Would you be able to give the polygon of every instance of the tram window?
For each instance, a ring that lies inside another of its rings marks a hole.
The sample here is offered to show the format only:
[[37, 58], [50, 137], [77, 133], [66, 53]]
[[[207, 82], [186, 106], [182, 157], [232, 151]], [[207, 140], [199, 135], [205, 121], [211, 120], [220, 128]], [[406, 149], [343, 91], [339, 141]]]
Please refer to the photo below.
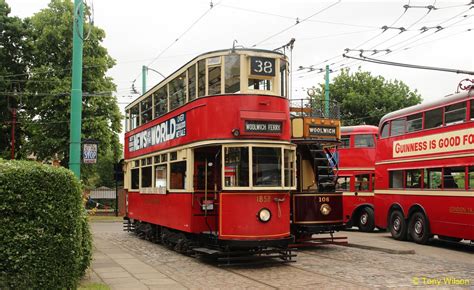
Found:
[[285, 174], [284, 178], [285, 182], [284, 186], [287, 187], [293, 187], [295, 184], [294, 175], [295, 177], [295, 169], [294, 164], [295, 158], [294, 151], [285, 149], [284, 152], [284, 170]]
[[381, 134], [381, 138], [385, 138], [389, 136], [389, 122], [385, 122], [382, 127]]
[[194, 100], [196, 97], [196, 65], [194, 65], [189, 68], [188, 69], [188, 101]]
[[420, 169], [417, 169], [413, 170], [406, 170], [405, 175], [405, 180], [406, 188], [421, 188], [421, 184], [422, 180], [421, 171]]
[[465, 189], [465, 167], [450, 167], [448, 168], [444, 168], [443, 171], [443, 187], [446, 188]]
[[159, 193], [166, 193], [167, 181], [167, 165], [165, 164], [161, 164], [163, 165], [159, 165], [155, 166], [155, 182], [154, 187], [157, 188]]
[[404, 118], [401, 118], [393, 120], [391, 122], [390, 136], [396, 136], [404, 134], [405, 130], [405, 123], [406, 119]]
[[464, 122], [466, 118], [466, 101], [461, 103], [450, 105], [445, 107], [445, 125], [449, 125]]
[[[468, 169], [468, 187], [470, 190], [474, 189], [474, 166], [470, 166]], [[473, 112], [474, 112], [474, 111], [470, 111]]]
[[470, 119], [473, 120], [474, 120], [474, 99], [471, 99], [470, 102]]
[[427, 189], [440, 189], [441, 187], [441, 180], [442, 170], [439, 168], [431, 168], [429, 169], [425, 169], [424, 174], [424, 180], [425, 184], [424, 188]]
[[136, 105], [130, 109], [130, 123], [131, 121], [130, 129], [132, 130], [138, 127], [139, 125], [139, 107], [140, 106]]
[[[166, 154], [161, 154], [161, 162], [166, 162], [167, 160], [167, 154], [165, 153]], [[176, 157], [177, 159], [177, 156]]]
[[209, 67], [208, 70], [208, 94], [211, 95], [220, 94], [221, 92], [221, 67], [219, 66], [215, 66], [213, 67]]
[[281, 86], [280, 84], [281, 90], [281, 96], [285, 96], [286, 97], [288, 96], [287, 89], [287, 62], [283, 60], [280, 60], [280, 74]]
[[240, 55], [227, 55], [229, 56], [225, 56], [225, 93], [236, 93], [240, 92]]
[[229, 148], [225, 148], [225, 166], [224, 170], [225, 182], [225, 186], [230, 187], [245, 187], [249, 186], [249, 151], [248, 147], [231, 147]]
[[141, 187], [144, 188], [151, 187], [152, 185], [152, 166], [147, 166], [145, 167], [141, 167]]
[[205, 83], [206, 83], [205, 79], [206, 75], [206, 71], [205, 60], [200, 60], [198, 63], [198, 97], [206, 96], [205, 95]]
[[350, 136], [348, 135], [345, 135], [341, 136], [341, 148], [350, 148]]
[[434, 128], [442, 126], [443, 122], [443, 108], [439, 108], [437, 109], [436, 109], [425, 112], [424, 127], [426, 129]]
[[369, 191], [369, 174], [358, 174], [360, 175], [355, 175], [355, 190], [358, 191]]
[[265, 90], [270, 91], [273, 89], [272, 86], [272, 81], [270, 80], [251, 79], [248, 79], [248, 89], [259, 90]]
[[173, 152], [171, 152], [170, 155], [170, 161], [178, 160], [177, 159], [177, 152], [175, 151]]
[[141, 124], [145, 124], [149, 122], [153, 119], [152, 110], [152, 99], [151, 95], [140, 102], [141, 114]]
[[347, 191], [351, 190], [350, 189], [350, 178], [349, 176], [345, 176], [343, 177], [338, 177], [336, 184], [336, 190]]
[[407, 117], [407, 132], [411, 132], [418, 131], [422, 129], [422, 113], [418, 113], [420, 114], [415, 114]]
[[168, 109], [167, 91], [167, 87], [165, 86], [157, 90], [154, 94], [154, 98], [155, 114], [154, 118], [157, 118], [167, 113]]
[[354, 146], [355, 148], [368, 147], [370, 148], [375, 147], [375, 144], [373, 135], [368, 134], [365, 134], [361, 135], [355, 135]]
[[186, 100], [185, 85], [186, 85], [185, 80], [186, 82], [186, 74], [184, 73], [179, 76], [170, 82], [169, 87], [169, 91], [170, 97], [169, 95], [170, 105], [170, 110], [172, 110], [181, 106], [185, 104]]
[[389, 174], [389, 188], [403, 188], [403, 171], [399, 170], [400, 171], [390, 171]]
[[281, 186], [281, 148], [275, 148], [255, 147], [252, 148], [253, 174], [253, 186], [260, 186], [264, 187], [269, 186]]
[[185, 189], [186, 171], [186, 161], [182, 161], [178, 162], [170, 163], [170, 189]]
[[142, 166], [151, 165], [152, 163], [152, 158], [150, 157], [142, 159], [141, 160], [141, 164]]
[[133, 168], [135, 169], [131, 169], [131, 189], [139, 189], [139, 168]]

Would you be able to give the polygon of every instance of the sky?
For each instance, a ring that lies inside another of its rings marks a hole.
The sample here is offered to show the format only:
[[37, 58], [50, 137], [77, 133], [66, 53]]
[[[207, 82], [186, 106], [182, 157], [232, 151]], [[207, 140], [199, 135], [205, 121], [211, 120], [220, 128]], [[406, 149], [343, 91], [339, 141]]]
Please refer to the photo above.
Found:
[[[433, 100], [455, 92], [458, 84], [462, 79], [474, 77], [469, 75], [383, 65], [344, 59], [342, 55], [345, 49], [381, 50], [392, 49], [390, 54], [364, 52], [364, 56], [396, 62], [463, 70], [474, 71], [473, 43], [474, 10], [468, 0], [443, 2], [435, 0], [373, 1], [337, 0], [330, 1], [274, 0], [179, 0], [166, 1], [148, 0], [83, 0], [94, 8], [93, 20], [95, 25], [105, 30], [106, 36], [103, 45], [118, 64], [108, 72], [117, 85], [117, 95], [121, 109], [139, 95], [130, 93], [134, 79], [136, 90], [141, 91], [141, 66], [145, 65], [167, 76], [199, 54], [209, 51], [231, 48], [236, 39], [238, 45], [267, 49], [275, 49], [295, 38], [291, 61], [293, 69], [292, 98], [306, 98], [306, 89], [324, 82], [324, 73], [309, 73], [305, 70], [298, 70], [299, 66], [319, 69], [328, 64], [333, 71], [329, 77], [334, 78], [341, 67], [349, 67], [353, 72], [360, 66], [363, 71], [382, 76], [388, 80], [400, 80], [420, 93], [425, 101]], [[48, 6], [49, 0], [6, 0], [14, 16], [26, 18]], [[157, 73], [149, 70], [147, 80], [148, 90], [163, 78]], [[350, 51], [349, 55], [358, 57], [360, 52]], [[429, 5], [438, 9], [428, 10]], [[383, 32], [382, 26], [390, 27]], [[423, 27], [428, 30], [421, 33]], [[437, 30], [438, 25], [444, 29]], [[403, 8], [408, 4], [410, 8]]]

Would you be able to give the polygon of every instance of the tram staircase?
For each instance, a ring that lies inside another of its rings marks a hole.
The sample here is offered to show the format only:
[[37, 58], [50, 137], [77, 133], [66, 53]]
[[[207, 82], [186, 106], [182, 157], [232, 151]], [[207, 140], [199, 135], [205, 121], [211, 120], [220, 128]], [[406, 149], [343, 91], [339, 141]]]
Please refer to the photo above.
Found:
[[316, 177], [318, 192], [324, 193], [325, 192], [334, 192], [336, 183], [337, 175], [334, 170], [329, 159], [333, 159], [333, 155], [328, 148], [326, 148], [321, 144], [307, 144], [305, 145], [310, 154], [313, 165], [314, 172], [316, 173]]

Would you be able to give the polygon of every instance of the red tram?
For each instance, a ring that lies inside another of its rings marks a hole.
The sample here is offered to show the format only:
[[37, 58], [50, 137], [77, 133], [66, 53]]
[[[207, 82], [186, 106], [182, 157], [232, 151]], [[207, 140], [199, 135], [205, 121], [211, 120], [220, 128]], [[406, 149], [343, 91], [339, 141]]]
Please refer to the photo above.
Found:
[[376, 222], [377, 227], [388, 228], [395, 239], [404, 240], [410, 238], [419, 243], [426, 243], [434, 234], [443, 239], [458, 241], [463, 239], [474, 241], [474, 89], [442, 98], [432, 102], [410, 107], [388, 114], [381, 119], [375, 166], [377, 179], [374, 199]]
[[[291, 144], [289, 110], [289, 105], [287, 97], [288, 64], [286, 56], [276, 52], [252, 49], [234, 49], [210, 52], [201, 55], [189, 62], [126, 107], [127, 131], [125, 135], [125, 186], [127, 194], [126, 218], [130, 229], [149, 239], [162, 242], [181, 252], [195, 252], [207, 254], [229, 254], [238, 251], [250, 257], [265, 255], [288, 261], [293, 255], [287, 245], [294, 241], [290, 231], [290, 191], [295, 189], [296, 165], [295, 145]], [[237, 260], [243, 257], [233, 257]]]
[[344, 222], [348, 227], [357, 226], [360, 231], [369, 232], [375, 228], [373, 199], [375, 180], [375, 165], [376, 143], [378, 131], [378, 127], [367, 125], [361, 125], [359, 126], [351, 126], [341, 127], [341, 144], [337, 150], [338, 161], [336, 190], [343, 192], [343, 208]]

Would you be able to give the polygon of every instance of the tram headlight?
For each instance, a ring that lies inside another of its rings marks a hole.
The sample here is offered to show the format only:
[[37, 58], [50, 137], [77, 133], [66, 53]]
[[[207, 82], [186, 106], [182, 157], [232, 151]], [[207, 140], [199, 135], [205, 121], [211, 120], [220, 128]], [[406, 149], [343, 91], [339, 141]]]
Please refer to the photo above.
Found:
[[266, 223], [267, 222], [271, 219], [271, 211], [266, 208], [262, 208], [258, 213], [257, 215], [259, 220], [262, 222]]
[[329, 204], [325, 203], [321, 205], [320, 210], [321, 213], [326, 216], [330, 214], [331, 210], [331, 208]]

